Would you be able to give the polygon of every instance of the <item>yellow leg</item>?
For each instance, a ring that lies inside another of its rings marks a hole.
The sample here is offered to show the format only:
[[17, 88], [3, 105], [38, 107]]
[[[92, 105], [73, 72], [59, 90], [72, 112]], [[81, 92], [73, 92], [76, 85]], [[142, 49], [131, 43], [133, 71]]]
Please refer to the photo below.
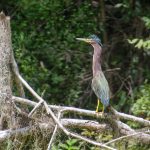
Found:
[[[103, 106], [99, 99], [98, 98], [97, 102], [96, 113], [100, 115], [100, 113], [103, 117], [104, 113], [104, 109], [105, 109], [104, 104]], [[102, 105], [102, 112], [99, 112], [99, 110]]]
[[103, 106], [102, 110], [102, 114], [104, 114], [104, 111], [105, 107]]
[[99, 109], [100, 101], [98, 98], [97, 102], [96, 113], [98, 113]]

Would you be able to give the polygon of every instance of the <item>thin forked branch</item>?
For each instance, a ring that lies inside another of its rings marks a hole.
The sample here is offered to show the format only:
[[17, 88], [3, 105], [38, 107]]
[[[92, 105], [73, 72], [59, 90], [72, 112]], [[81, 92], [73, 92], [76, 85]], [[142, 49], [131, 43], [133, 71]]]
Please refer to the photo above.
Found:
[[123, 139], [127, 138], [140, 134], [146, 133], [150, 133], [149, 129], [148, 131], [138, 132], [131, 134], [123, 136], [120, 137], [112, 140], [104, 144], [108, 145], [114, 143]]

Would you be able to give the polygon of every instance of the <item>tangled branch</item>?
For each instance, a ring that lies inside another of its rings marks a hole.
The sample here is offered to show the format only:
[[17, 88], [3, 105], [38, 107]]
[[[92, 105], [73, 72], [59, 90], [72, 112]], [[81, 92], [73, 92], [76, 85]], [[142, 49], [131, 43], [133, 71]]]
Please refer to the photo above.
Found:
[[72, 132], [67, 130], [61, 123], [57, 117], [55, 115], [51, 109], [48, 105], [46, 101], [35, 92], [29, 85], [22, 77], [17, 70], [17, 67], [15, 61], [14, 64], [14, 69], [13, 69], [15, 74], [23, 85], [28, 89], [31, 93], [39, 102], [32, 110], [28, 116], [31, 116], [36, 109], [41, 105], [43, 104], [46, 110], [47, 114], [51, 117], [52, 117], [52, 118], [56, 124], [67, 136], [71, 136], [85, 141], [91, 144], [105, 148], [112, 150], [116, 150], [115, 149], [108, 146], [102, 143], [93, 141], [93, 140], [87, 138]]
[[[111, 107], [111, 114], [107, 114], [104, 116], [98, 115], [100, 114], [95, 113], [95, 111], [88, 110], [72, 107], [68, 107], [52, 105], [48, 105], [46, 101], [36, 93], [22, 77], [19, 73], [17, 65], [14, 59], [14, 57], [12, 57], [13, 59], [13, 63], [12, 63], [14, 73], [19, 81], [20, 81], [20, 85], [23, 84], [38, 101], [39, 102], [34, 102], [30, 100], [24, 98], [12, 96], [15, 103], [19, 103], [28, 105], [33, 107], [33, 108], [28, 115], [28, 117], [33, 118], [33, 115], [40, 106], [44, 106], [45, 109], [48, 116], [53, 119], [54, 123], [55, 123], [55, 127], [47, 149], [48, 150], [50, 149], [53, 141], [56, 135], [56, 132], [58, 128], [62, 130], [67, 136], [71, 136], [87, 142], [96, 146], [102, 147], [108, 149], [112, 150], [116, 149], [109, 146], [107, 145], [117, 141], [127, 137], [132, 137], [139, 140], [144, 143], [150, 143], [150, 135], [143, 132], [142, 133], [138, 133], [133, 129], [131, 128], [126, 124], [118, 120], [128, 120], [136, 122], [141, 124], [141, 125], [149, 127], [150, 125], [150, 121], [144, 119], [139, 117], [137, 117], [116, 111], [115, 109]], [[102, 131], [105, 129], [106, 130], [113, 131], [114, 128], [117, 128], [117, 132], [118, 130], [120, 135], [125, 135], [120, 137], [106, 143], [100, 143], [82, 136], [67, 129], [68, 128], [75, 128], [73, 127], [92, 129], [98, 129]], [[4, 137], [12, 136], [15, 133], [21, 134], [29, 132], [32, 132], [32, 127], [25, 127], [27, 128], [18, 129], [14, 131], [6, 131], [0, 132], [0, 140], [4, 139]], [[101, 119], [104, 123], [99, 122], [90, 120], [79, 119], [61, 118], [62, 115], [67, 113], [75, 113], [80, 115], [81, 116], [89, 116], [97, 119], [97, 120]], [[47, 123], [45, 123], [45, 126], [40, 125], [38, 125], [43, 127], [44, 128], [48, 128]], [[54, 112], [55, 111], [56, 111], [58, 115], [57, 118]]]

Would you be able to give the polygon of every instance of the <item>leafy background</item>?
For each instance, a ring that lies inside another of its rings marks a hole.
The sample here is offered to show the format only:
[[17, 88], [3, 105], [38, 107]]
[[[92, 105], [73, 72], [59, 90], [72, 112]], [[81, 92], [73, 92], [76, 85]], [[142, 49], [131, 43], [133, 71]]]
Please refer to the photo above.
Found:
[[[12, 41], [16, 59], [21, 73], [25, 79], [29, 82], [31, 86], [51, 104], [74, 106], [94, 110], [96, 105], [96, 98], [91, 89], [91, 85], [92, 72], [91, 68], [92, 64], [92, 56], [93, 52], [92, 47], [82, 42], [76, 41], [75, 37], [86, 37], [92, 34], [97, 34], [102, 40], [104, 46], [103, 51], [103, 56], [102, 66], [110, 86], [111, 90], [111, 104], [119, 111], [121, 111], [150, 119], [150, 34], [150, 4], [148, 0], [104, 0], [35, 0], [1, 0], [0, 10], [2, 10], [11, 17]], [[79, 142], [71, 138], [73, 144], [71, 146]], [[120, 70], [109, 71], [109, 69], [113, 69], [115, 68], [120, 68]], [[68, 147], [69, 142], [65, 139], [64, 141]], [[139, 126], [131, 123], [136, 129]], [[27, 93], [26, 97], [32, 97]], [[141, 146], [138, 145], [135, 149]], [[133, 149], [135, 147], [131, 144]]]

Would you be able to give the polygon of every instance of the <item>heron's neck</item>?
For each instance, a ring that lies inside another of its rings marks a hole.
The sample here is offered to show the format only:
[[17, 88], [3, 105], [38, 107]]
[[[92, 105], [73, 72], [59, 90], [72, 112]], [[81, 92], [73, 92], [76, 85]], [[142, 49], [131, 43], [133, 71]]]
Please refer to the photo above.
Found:
[[94, 48], [93, 61], [93, 69], [92, 67], [93, 71], [93, 76], [95, 76], [97, 72], [102, 70], [101, 67], [101, 62], [100, 64], [101, 59], [101, 55], [102, 49], [100, 45], [96, 43], [97, 44], [92, 44], [93, 48]]

